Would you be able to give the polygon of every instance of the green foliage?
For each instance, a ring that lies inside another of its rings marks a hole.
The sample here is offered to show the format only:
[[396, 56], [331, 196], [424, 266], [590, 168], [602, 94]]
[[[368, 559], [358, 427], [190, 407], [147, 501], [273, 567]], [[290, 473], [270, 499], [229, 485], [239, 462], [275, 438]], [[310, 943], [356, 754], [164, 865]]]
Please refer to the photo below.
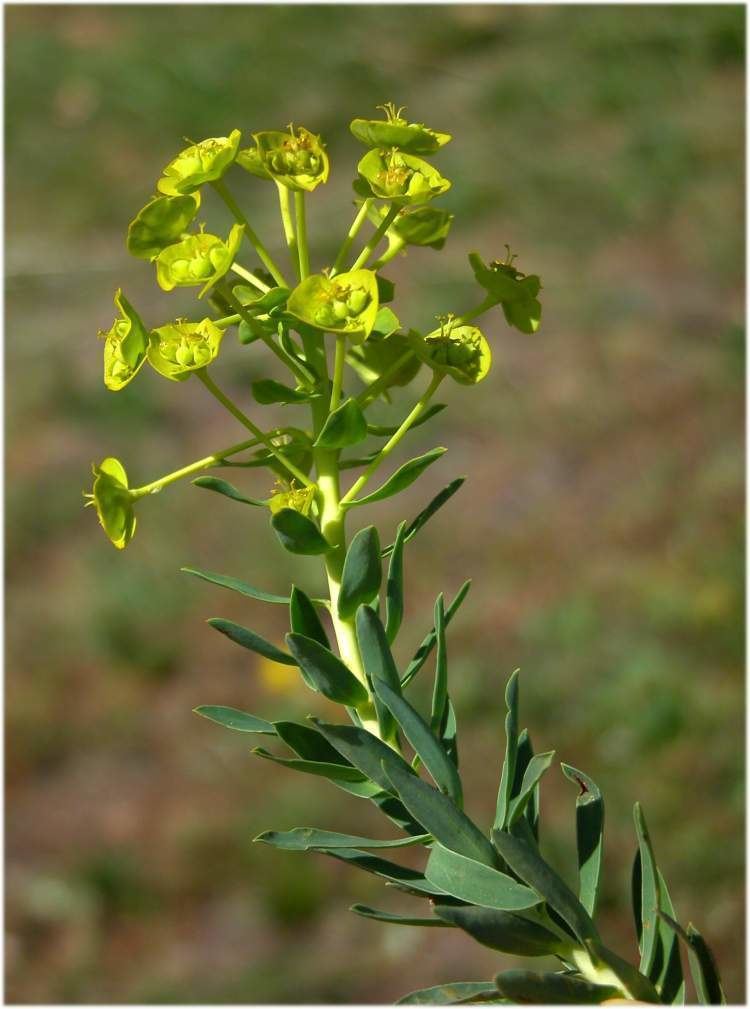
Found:
[[[506, 683], [505, 748], [491, 838], [464, 808], [464, 788], [458, 768], [456, 711], [449, 690], [448, 628], [469, 591], [467, 581], [446, 608], [442, 591], [435, 602], [433, 627], [402, 671], [392, 650], [406, 611], [406, 546], [463, 485], [464, 477], [452, 479], [410, 522], [399, 521], [394, 541], [383, 550], [377, 527], [368, 525], [346, 542], [348, 511], [398, 496], [447, 451], [438, 446], [399, 464], [374, 491], [369, 483], [411, 432], [443, 409], [431, 399], [446, 376], [468, 391], [486, 377], [492, 364], [491, 344], [473, 320], [499, 306], [509, 327], [531, 336], [541, 325], [540, 278], [517, 270], [511, 255], [485, 263], [475, 252], [469, 258], [482, 300], [470, 309], [438, 316], [438, 326], [426, 333], [401, 324], [406, 308], [383, 308], [395, 298], [395, 286], [379, 272], [403, 247], [443, 247], [453, 215], [426, 205], [452, 185], [426, 158], [437, 153], [452, 137], [407, 120], [389, 103], [385, 120], [354, 119], [350, 132], [371, 149], [357, 164], [356, 215], [335, 258], [311, 273], [305, 198], [328, 180], [330, 165], [324, 141], [303, 127], [254, 132], [254, 146], [240, 149], [240, 131], [190, 144], [169, 163], [157, 183], [157, 196], [130, 223], [127, 248], [138, 259], [154, 262], [160, 288], [200, 287], [216, 318], [178, 319], [149, 330], [118, 290], [115, 300], [121, 316], [105, 336], [105, 385], [117, 392], [135, 377], [146, 359], [162, 377], [185, 384], [193, 376], [253, 438], [217, 451], [141, 487], [131, 488], [123, 465], [111, 457], [97, 467], [91, 500], [113, 545], [126, 546], [135, 531], [134, 502], [216, 466], [268, 471], [278, 479], [269, 498], [254, 497], [215, 475], [197, 476], [196, 485], [238, 502], [270, 510], [271, 528], [291, 555], [321, 559], [329, 597], [315, 600], [296, 584], [288, 597], [265, 592], [237, 579], [187, 567], [187, 573], [251, 599], [289, 606], [288, 652], [235, 621], [213, 618], [208, 623], [232, 641], [271, 662], [298, 667], [304, 683], [325, 701], [343, 706], [350, 723], [271, 721], [223, 705], [201, 705], [196, 713], [236, 733], [262, 734], [288, 749], [282, 755], [257, 746], [252, 754], [297, 772], [325, 779], [351, 796], [370, 800], [402, 833], [385, 841], [312, 827], [262, 832], [255, 840], [288, 851], [321, 853], [379, 877], [404, 892], [431, 901], [433, 915], [402, 915], [355, 905], [354, 912], [377, 922], [419, 927], [455, 927], [493, 950], [524, 956], [555, 956], [559, 972], [504, 971], [488, 982], [456, 982], [410, 994], [401, 1004], [501, 1003], [508, 1001], [589, 1004], [613, 998], [672, 1003], [685, 996], [677, 939], [687, 942], [699, 996], [709, 1003], [724, 998], [712, 958], [699, 932], [679, 926], [639, 806], [635, 807], [638, 849], [633, 892], [640, 960], [638, 969], [603, 944], [594, 920], [602, 873], [603, 799], [593, 780], [566, 764], [562, 772], [580, 786], [576, 806], [578, 895], [572, 891], [538, 846], [542, 782], [555, 752], [534, 753], [528, 732], [520, 728], [518, 671]], [[207, 371], [225, 348], [224, 335], [237, 328], [236, 353], [255, 357], [268, 352], [289, 370], [289, 383], [261, 377], [249, 385], [253, 408], [279, 404], [306, 414], [292, 427], [266, 429], [221, 391]], [[235, 165], [274, 188], [295, 279], [289, 282], [231, 193], [227, 179]], [[393, 388], [418, 381], [423, 363], [431, 377], [399, 425], [375, 424], [367, 411]], [[226, 240], [203, 230], [189, 232], [206, 186], [210, 186], [236, 220]], [[428, 718], [405, 692], [434, 650], [435, 670]], [[423, 867], [418, 870], [369, 852], [406, 847], [422, 849]], [[367, 220], [375, 227], [357, 254], [351, 249]], [[243, 241], [261, 265], [239, 261]], [[390, 557], [384, 599], [380, 599], [384, 557]], [[341, 487], [342, 473], [360, 469], [347, 489]], [[361, 455], [342, 458], [341, 451], [356, 444]], [[230, 272], [244, 281], [232, 286]]]

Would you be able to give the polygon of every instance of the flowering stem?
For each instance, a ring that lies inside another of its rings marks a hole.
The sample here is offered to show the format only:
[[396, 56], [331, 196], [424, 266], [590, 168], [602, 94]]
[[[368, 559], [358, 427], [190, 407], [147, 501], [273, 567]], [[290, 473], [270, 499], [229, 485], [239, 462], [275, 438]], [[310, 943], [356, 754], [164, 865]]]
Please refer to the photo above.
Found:
[[333, 276], [340, 271], [347, 256], [353, 241], [368, 215], [368, 213], [373, 202], [373, 198], [366, 198], [363, 203], [357, 214], [341, 247], [334, 263], [330, 276]]
[[296, 228], [298, 241], [299, 259], [300, 279], [304, 280], [310, 275], [309, 255], [309, 249], [307, 239], [305, 192], [301, 191], [295, 191], [294, 195], [296, 222]]
[[393, 205], [390, 209], [349, 270], [354, 271], [363, 267], [393, 222], [400, 211], [401, 207]]
[[290, 189], [277, 181], [276, 184], [278, 192], [280, 212], [286, 242], [289, 250], [292, 263], [295, 270], [299, 270], [299, 255], [296, 236], [292, 219], [290, 199]]
[[394, 258], [404, 247], [406, 243], [400, 238], [396, 238], [391, 244], [389, 248], [371, 265], [371, 269], [375, 271], [379, 269]]
[[209, 376], [206, 369], [200, 369], [194, 372], [206, 388], [237, 420], [251, 431], [255, 436], [294, 477], [300, 481], [303, 486], [314, 486], [311, 480], [274, 445], [270, 438], [248, 418], [232, 400], [222, 392]]
[[271, 290], [271, 288], [249, 271], [235, 262], [230, 268], [234, 272], [260, 290], [261, 292], [266, 293]]
[[342, 390], [346, 350], [346, 338], [345, 334], [337, 334], [336, 339], [336, 343], [334, 365], [334, 371], [329, 411], [332, 412], [337, 409], [340, 403]]
[[230, 456], [262, 443], [258, 437], [232, 445], [225, 449], [214, 453], [168, 474], [139, 488], [133, 488], [130, 493], [134, 497], [138, 498], [158, 492], [164, 487], [196, 472], [218, 465]]
[[383, 390], [387, 388], [392, 379], [400, 370], [414, 355], [413, 350], [408, 350], [401, 354], [396, 360], [382, 375], [367, 386], [357, 397], [357, 403], [363, 408], [375, 399]]
[[344, 508], [352, 502], [366, 485], [372, 476], [396, 447], [424, 410], [445, 376], [442, 374], [434, 373], [432, 380], [422, 396], [400, 426], [383, 447], [379, 453], [345, 495], [341, 498], [340, 507]]
[[237, 222], [244, 225], [244, 235], [253, 247], [264, 265], [274, 278], [279, 286], [288, 287], [289, 285], [271, 257], [266, 248], [234, 199], [229, 192], [223, 180], [215, 180], [211, 184], [235, 218]]

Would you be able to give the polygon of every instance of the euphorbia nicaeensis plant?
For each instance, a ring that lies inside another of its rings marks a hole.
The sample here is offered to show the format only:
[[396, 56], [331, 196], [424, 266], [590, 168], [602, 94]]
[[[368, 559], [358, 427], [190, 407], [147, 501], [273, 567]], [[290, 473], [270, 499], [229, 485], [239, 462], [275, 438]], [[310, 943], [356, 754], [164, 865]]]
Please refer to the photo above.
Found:
[[[354, 119], [350, 131], [367, 149], [357, 164], [354, 217], [332, 262], [311, 264], [305, 201], [329, 176], [329, 159], [322, 139], [301, 126], [207, 139], [181, 150], [162, 172], [155, 195], [130, 223], [126, 244], [131, 254], [152, 264], [161, 290], [193, 286], [200, 306], [195, 316], [147, 324], [119, 289], [114, 296], [118, 317], [104, 336], [104, 383], [113, 392], [125, 388], [146, 364], [173, 382], [199, 381], [247, 432], [246, 437], [144, 485], [133, 486], [121, 461], [108, 457], [95, 467], [90, 500], [110, 541], [121, 550], [133, 538], [141, 500], [184, 478], [251, 510], [242, 516], [260, 534], [264, 513], [283, 550], [319, 557], [327, 580], [326, 598], [315, 598], [296, 583], [286, 595], [272, 594], [236, 577], [186, 567], [187, 572], [257, 602], [289, 608], [285, 649], [229, 619], [209, 623], [238, 646], [300, 671], [300, 690], [313, 690], [330, 701], [330, 714], [301, 723], [268, 719], [220, 705], [199, 706], [197, 713], [234, 732], [265, 737], [277, 752], [258, 746], [254, 754], [325, 780], [347, 793], [346, 802], [374, 802], [387, 821], [388, 836], [376, 839], [310, 827], [264, 832], [255, 839], [287, 851], [322, 853], [377, 876], [421, 903], [410, 917], [355, 904], [352, 912], [391, 926], [456, 928], [499, 953], [557, 959], [556, 971], [502, 970], [492, 979], [438, 985], [403, 997], [403, 1004], [684, 1002], [686, 987], [679, 947], [684, 942], [697, 994], [704, 1004], [724, 1001], [715, 963], [699, 931], [680, 925], [655, 857], [642, 809], [635, 805], [636, 850], [633, 871], [634, 947], [619, 954], [610, 949], [595, 923], [602, 868], [604, 809], [601, 791], [588, 775], [564, 763], [561, 770], [575, 787], [578, 881], [572, 888], [545, 859], [540, 844], [540, 783], [555, 753], [537, 753], [519, 720], [517, 672], [507, 681], [504, 753], [494, 823], [481, 827], [465, 811], [459, 767], [457, 717], [449, 692], [447, 630], [468, 594], [468, 581], [448, 601], [438, 594], [431, 626], [405, 669], [396, 664], [390, 648], [403, 629], [405, 558], [421, 528], [458, 492], [464, 478], [453, 479], [420, 511], [383, 536], [374, 524], [361, 524], [372, 505], [403, 492], [445, 454], [442, 446], [411, 458], [396, 458], [408, 434], [444, 409], [433, 399], [444, 381], [474, 387], [489, 375], [493, 351], [477, 320], [499, 307], [509, 328], [532, 336], [541, 324], [540, 277], [521, 272], [510, 252], [500, 259], [470, 254], [468, 279], [480, 289], [426, 327], [418, 304], [394, 307], [394, 285], [381, 271], [409, 246], [442, 249], [453, 217], [431, 203], [452, 185], [430, 161], [452, 137], [407, 119], [390, 103], [380, 119]], [[278, 200], [282, 231], [292, 260], [282, 268], [274, 259], [229, 190], [227, 176], [246, 170]], [[288, 384], [264, 377], [250, 383], [253, 408], [235, 403], [215, 382], [210, 368], [220, 352], [251, 355], [258, 371], [269, 352], [289, 370]], [[194, 224], [207, 190], [213, 189], [237, 221], [226, 235]], [[371, 408], [398, 388], [414, 387], [413, 404], [394, 427], [376, 423]], [[257, 497], [206, 471], [230, 468], [276, 480], [268, 497]], [[434, 655], [430, 711], [416, 707], [409, 686]], [[295, 420], [282, 428], [264, 426], [261, 407], [286, 403]], [[422, 869], [406, 868], [393, 855], [406, 845], [424, 850]]]

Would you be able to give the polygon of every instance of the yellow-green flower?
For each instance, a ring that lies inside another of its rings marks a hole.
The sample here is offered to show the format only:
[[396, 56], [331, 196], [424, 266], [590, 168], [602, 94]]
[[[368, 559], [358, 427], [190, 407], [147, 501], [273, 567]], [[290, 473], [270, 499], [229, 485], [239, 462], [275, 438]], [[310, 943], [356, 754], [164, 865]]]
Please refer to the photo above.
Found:
[[85, 505], [95, 507], [100, 523], [109, 539], [117, 549], [123, 549], [133, 537], [136, 526], [134, 507], [135, 496], [129, 488], [127, 475], [123, 466], [116, 458], [108, 457], [98, 466], [93, 465], [94, 482], [92, 492], [84, 495], [89, 499]]
[[289, 132], [275, 131], [265, 131], [252, 134], [257, 147], [241, 150], [237, 156], [237, 163], [251, 173], [263, 178], [271, 178], [290, 189], [301, 191], [313, 191], [319, 184], [327, 182], [329, 171], [329, 160], [319, 137], [302, 127], [295, 128], [290, 125]]
[[411, 334], [415, 351], [427, 365], [437, 372], [449, 375], [460, 384], [469, 385], [477, 384], [488, 374], [491, 364], [491, 350], [482, 332], [476, 327], [468, 325], [454, 325], [449, 318], [441, 327], [439, 333], [421, 337], [417, 334]]
[[241, 135], [239, 130], [233, 130], [228, 137], [209, 138], [191, 145], [179, 153], [164, 169], [163, 176], [157, 183], [157, 189], [166, 195], [173, 196], [192, 193], [205, 183], [219, 180], [235, 160]]
[[356, 270], [330, 278], [323, 274], [313, 275], [304, 280], [290, 295], [287, 305], [288, 312], [314, 327], [331, 332], [346, 334], [356, 341], [366, 339], [374, 325], [379, 303], [376, 274], [368, 270]]
[[287, 490], [279, 480], [276, 484], [280, 489], [269, 498], [266, 502], [272, 514], [288, 508], [297, 511], [306, 516], [309, 514], [315, 496], [316, 488], [314, 484], [308, 487], [296, 487], [293, 481]]
[[508, 253], [504, 261], [494, 260], [487, 267], [477, 253], [469, 253], [469, 259], [476, 279], [492, 298], [495, 304], [501, 304], [507, 323], [525, 333], [531, 334], [537, 331], [541, 320], [542, 306], [537, 296], [541, 288], [539, 275], [527, 275], [519, 271], [513, 264], [514, 257], [506, 245]]
[[420, 158], [393, 149], [389, 151], [372, 150], [361, 159], [357, 167], [359, 175], [369, 187], [372, 194], [381, 199], [391, 201], [397, 205], [408, 205], [423, 204], [448, 190], [451, 185], [432, 165]]
[[163, 290], [169, 291], [178, 286], [192, 286], [203, 285], [198, 297], [203, 297], [207, 290], [226, 274], [230, 268], [238, 250], [244, 229], [244, 225], [234, 225], [226, 241], [214, 235], [201, 232], [162, 250], [156, 258], [157, 281]]
[[179, 319], [174, 322], [156, 329], [152, 332], [148, 355], [149, 362], [156, 371], [173, 381], [184, 381], [191, 372], [208, 366], [217, 356], [225, 330], [218, 327], [210, 319], [206, 318], [199, 322], [190, 322]]
[[384, 149], [396, 148], [407, 153], [421, 155], [434, 153], [452, 139], [451, 134], [437, 132], [421, 124], [410, 123], [400, 114], [406, 110], [396, 108], [392, 102], [380, 107], [386, 114], [386, 120], [355, 119], [350, 123], [350, 130], [355, 138], [370, 147]]
[[120, 288], [114, 294], [114, 302], [120, 313], [120, 317], [116, 319], [108, 332], [100, 331], [99, 336], [105, 340], [104, 353], [104, 382], [106, 387], [113, 391], [118, 391], [128, 384], [136, 375], [145, 361], [149, 342], [148, 333], [140, 317], [123, 295]]
[[127, 248], [131, 255], [141, 259], [152, 260], [165, 248], [181, 237], [197, 213], [201, 201], [200, 192], [196, 192], [189, 195], [179, 196], [162, 196], [154, 198], [139, 212], [129, 226], [126, 241]]

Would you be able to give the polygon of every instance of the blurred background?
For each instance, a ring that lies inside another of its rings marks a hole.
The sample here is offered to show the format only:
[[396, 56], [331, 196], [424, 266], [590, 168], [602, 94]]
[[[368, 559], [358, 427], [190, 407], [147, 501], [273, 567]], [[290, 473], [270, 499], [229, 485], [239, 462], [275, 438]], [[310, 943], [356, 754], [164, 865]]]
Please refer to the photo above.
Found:
[[[411, 438], [413, 450], [444, 444], [451, 450], [407, 495], [370, 511], [385, 535], [454, 475], [468, 474], [467, 485], [407, 550], [408, 613], [399, 656], [408, 657], [429, 626], [434, 595], [473, 577], [472, 595], [450, 629], [449, 648], [469, 809], [482, 823], [492, 820], [502, 743], [502, 691], [509, 672], [522, 668], [522, 718], [536, 745], [591, 773], [605, 794], [608, 818], [602, 932], [621, 951], [635, 948], [629, 906], [633, 800], [642, 801], [678, 914], [697, 923], [717, 952], [730, 1002], [743, 1000], [744, 814], [743, 752], [744, 12], [742, 6], [402, 6], [212, 6], [6, 6], [7, 746], [6, 999], [18, 1003], [387, 1002], [414, 988], [449, 980], [486, 978], [512, 962], [451, 931], [391, 929], [348, 913], [354, 901], [400, 910], [415, 903], [325, 856], [289, 855], [250, 842], [262, 829], [310, 825], [359, 832], [384, 829], [374, 811], [321, 781], [255, 761], [247, 740], [193, 716], [197, 703], [230, 704], [275, 719], [328, 710], [277, 666], [263, 666], [206, 628], [209, 615], [233, 617], [280, 641], [285, 614], [181, 575], [181, 564], [225, 572], [283, 592], [298, 565], [273, 541], [263, 517], [181, 483], [139, 508], [139, 531], [125, 555], [116, 554], [81, 501], [93, 460], [116, 454], [139, 484], [243, 437], [200, 386], [166, 383], [148, 368], [119, 396], [104, 390], [97, 332], [113, 319], [112, 293], [119, 284], [152, 325], [192, 310], [193, 294], [159, 292], [150, 266], [126, 256], [124, 231], [183, 140], [301, 124], [324, 135], [331, 156], [332, 180], [308, 201], [314, 269], [330, 262], [353, 215], [350, 185], [361, 149], [347, 125], [388, 99], [456, 139], [436, 159], [454, 186], [441, 202], [457, 216], [444, 254], [416, 249], [385, 271], [399, 285], [395, 310], [409, 325], [426, 326], [437, 312], [468, 308], [477, 297], [465, 253], [502, 258], [506, 241], [543, 283], [543, 328], [532, 338], [506, 328], [499, 310], [486, 321], [496, 365], [481, 388], [440, 390], [450, 409]], [[543, 783], [544, 844], [560, 871], [574, 879], [573, 789], [554, 768]], [[278, 374], [273, 363], [228, 339], [216, 376], [254, 414], [247, 383]], [[231, 185], [268, 243], [283, 257], [273, 189], [235, 169]], [[208, 193], [200, 216], [220, 231], [229, 221]], [[266, 494], [271, 480], [252, 471], [237, 481], [251, 494]], [[321, 586], [317, 563], [309, 562], [300, 579], [311, 593]], [[402, 416], [408, 400], [402, 396], [382, 418]]]

